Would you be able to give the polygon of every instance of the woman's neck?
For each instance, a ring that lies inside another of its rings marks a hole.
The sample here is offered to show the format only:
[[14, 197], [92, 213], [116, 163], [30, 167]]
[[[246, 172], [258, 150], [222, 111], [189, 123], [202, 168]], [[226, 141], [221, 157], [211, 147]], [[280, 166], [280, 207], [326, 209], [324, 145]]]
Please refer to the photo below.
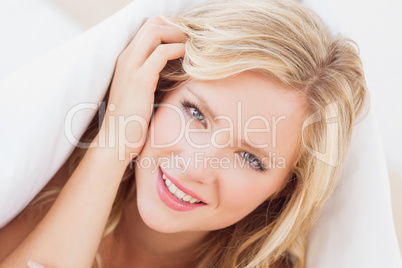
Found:
[[136, 202], [133, 197], [132, 201], [127, 203], [123, 211], [122, 217], [112, 236], [114, 241], [109, 242], [106, 250], [113, 259], [117, 257], [122, 260], [131, 267], [145, 267], [149, 268], [156, 267], [191, 267], [193, 263], [196, 254], [195, 250], [205, 238], [208, 232], [188, 232], [167, 234], [158, 232], [150, 228], [144, 223], [139, 214]]

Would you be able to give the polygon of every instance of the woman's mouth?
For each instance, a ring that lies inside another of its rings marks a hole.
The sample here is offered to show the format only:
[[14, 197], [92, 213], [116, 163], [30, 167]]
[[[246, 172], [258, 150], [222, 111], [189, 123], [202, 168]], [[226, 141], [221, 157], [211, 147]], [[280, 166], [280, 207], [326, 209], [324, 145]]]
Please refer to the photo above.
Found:
[[162, 175], [163, 180], [164, 178], [165, 184], [170, 193], [180, 201], [182, 202], [194, 204], [195, 203], [201, 203], [201, 201], [189, 195], [178, 189], [178, 187], [169, 180], [165, 174], [162, 174]]
[[194, 193], [180, 184], [179, 182], [169, 175], [164, 173], [159, 167], [158, 174], [157, 190], [160, 198], [163, 202], [166, 205], [170, 208], [177, 211], [188, 211], [197, 208], [199, 208], [207, 204], [193, 196], [198, 196]]

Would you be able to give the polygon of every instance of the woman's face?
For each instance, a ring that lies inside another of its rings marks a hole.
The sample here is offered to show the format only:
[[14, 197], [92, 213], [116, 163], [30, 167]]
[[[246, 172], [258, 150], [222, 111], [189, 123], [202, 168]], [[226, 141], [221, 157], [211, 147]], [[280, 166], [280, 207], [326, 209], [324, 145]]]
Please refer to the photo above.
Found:
[[244, 72], [234, 77], [212, 81], [204, 81], [190, 80], [166, 95], [156, 112], [150, 126], [148, 140], [135, 164], [138, 209], [143, 220], [151, 229], [166, 233], [189, 231], [207, 231], [219, 229], [232, 225], [250, 213], [279, 189], [285, 182], [300, 142], [302, 122], [304, 117], [305, 105], [303, 98], [296, 93], [251, 72]]

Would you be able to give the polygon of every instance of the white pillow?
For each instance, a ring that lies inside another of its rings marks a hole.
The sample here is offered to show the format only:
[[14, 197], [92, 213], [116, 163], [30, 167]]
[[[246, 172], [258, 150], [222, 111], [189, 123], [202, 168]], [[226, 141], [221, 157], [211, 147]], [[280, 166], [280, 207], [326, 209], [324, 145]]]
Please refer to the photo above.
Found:
[[[307, 267], [323, 267], [327, 268], [350, 267], [402, 267], [402, 263], [392, 215], [389, 181], [385, 159], [378, 128], [375, 121], [375, 112], [371, 104], [371, 110], [367, 117], [354, 128], [350, 150], [340, 179], [340, 183], [324, 207], [321, 216], [311, 232], [309, 238], [307, 258]], [[351, 27], [342, 12], [349, 6], [349, 2], [330, 0], [304, 0], [303, 3], [317, 12], [334, 34], [341, 33], [348, 36], [350, 31], [347, 27]], [[365, 51], [365, 61], [362, 66], [367, 66], [370, 56], [369, 51]], [[372, 36], [360, 36], [360, 40], [371, 42]]]
[[47, 51], [64, 43], [84, 30], [80, 25], [57, 6], [47, 0], [14, 0], [12, 1], [0, 1], [0, 31], [1, 35], [0, 50], [0, 80], [17, 70], [20, 67], [36, 58]]
[[318, 221], [310, 233], [309, 237], [306, 267], [324, 268], [336, 268], [377, 267], [398, 268], [402, 267], [400, 252], [393, 222], [388, 175], [382, 146], [377, 126], [374, 119], [374, 114], [371, 110], [367, 117], [354, 128], [351, 145], [337, 188], [325, 205]]
[[[65, 118], [71, 108], [80, 103], [92, 103], [94, 107], [103, 97], [112, 77], [115, 61], [120, 53], [132, 38], [145, 17], [160, 14], [167, 14], [185, 6], [204, 1], [174, 0], [137, 0], [107, 20], [21, 69], [0, 83], [0, 114], [2, 115], [0, 137], [0, 227], [4, 226], [22, 210], [43, 187], [60, 167], [72, 151], [74, 147], [66, 137], [64, 130]], [[370, 114], [356, 129], [340, 185], [325, 207], [321, 217], [311, 232], [308, 246], [307, 267], [319, 268], [324, 267], [400, 267], [401, 263], [393, 225], [389, 195], [389, 188], [382, 149], [379, 140], [377, 129]], [[80, 137], [96, 111], [90, 108], [77, 114], [73, 117], [73, 136]]]

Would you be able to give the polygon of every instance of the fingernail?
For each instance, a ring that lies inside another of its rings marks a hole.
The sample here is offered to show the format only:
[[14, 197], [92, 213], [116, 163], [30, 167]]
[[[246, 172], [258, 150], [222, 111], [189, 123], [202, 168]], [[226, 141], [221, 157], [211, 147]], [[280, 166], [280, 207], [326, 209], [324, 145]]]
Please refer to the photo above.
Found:
[[33, 268], [44, 268], [46, 267], [30, 260], [28, 262], [28, 267]]

